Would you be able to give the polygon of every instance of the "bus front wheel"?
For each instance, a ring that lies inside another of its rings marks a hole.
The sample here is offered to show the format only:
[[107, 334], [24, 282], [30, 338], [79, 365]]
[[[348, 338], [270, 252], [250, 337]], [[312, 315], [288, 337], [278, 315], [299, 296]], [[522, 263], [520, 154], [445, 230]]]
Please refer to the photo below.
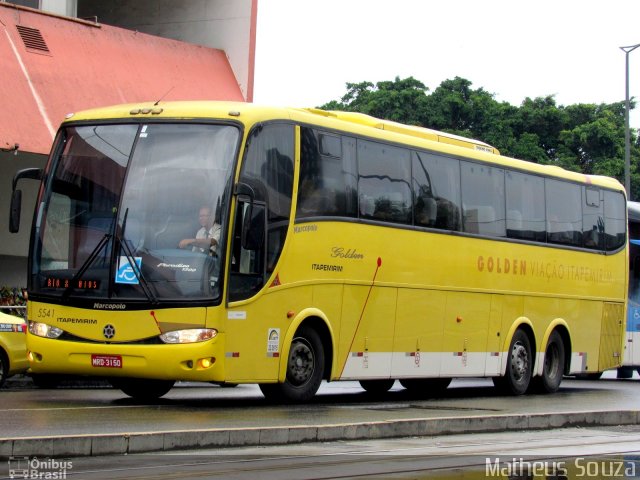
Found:
[[286, 377], [284, 383], [274, 384], [260, 384], [259, 386], [262, 392], [267, 399], [280, 402], [305, 402], [311, 399], [319, 389], [324, 373], [324, 350], [320, 336], [314, 329], [303, 326], [296, 333], [290, 348], [287, 364]]
[[154, 400], [160, 398], [170, 391], [174, 384], [174, 381], [131, 378], [113, 378], [109, 380], [113, 387], [119, 389], [124, 393], [129, 396], [139, 400]]
[[493, 377], [494, 385], [499, 389], [507, 393], [515, 395], [523, 395], [527, 390], [531, 381], [532, 367], [532, 358], [530, 341], [528, 335], [522, 330], [517, 330], [512, 338], [508, 352], [506, 371], [504, 377]]

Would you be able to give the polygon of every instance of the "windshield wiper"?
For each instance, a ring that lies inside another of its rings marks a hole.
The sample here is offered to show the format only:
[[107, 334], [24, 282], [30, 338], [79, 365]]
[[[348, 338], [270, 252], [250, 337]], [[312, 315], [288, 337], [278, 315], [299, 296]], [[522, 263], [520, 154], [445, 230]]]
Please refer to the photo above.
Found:
[[134, 257], [130, 247], [128, 244], [124, 234], [128, 215], [128, 207], [125, 211], [121, 232], [122, 233], [121, 238], [117, 238], [122, 248], [135, 276], [139, 283], [143, 292], [149, 301], [153, 304], [158, 304], [158, 299], [150, 285], [144, 276]]

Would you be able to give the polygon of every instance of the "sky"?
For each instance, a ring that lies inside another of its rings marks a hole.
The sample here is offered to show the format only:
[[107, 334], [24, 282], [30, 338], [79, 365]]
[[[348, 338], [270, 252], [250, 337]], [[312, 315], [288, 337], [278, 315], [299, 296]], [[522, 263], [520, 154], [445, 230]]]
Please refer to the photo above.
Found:
[[[558, 105], [582, 103], [611, 103], [625, 100], [625, 54], [619, 47], [640, 44], [640, 0], [263, 0], [258, 0], [258, 13], [254, 97], [254, 103], [301, 107], [316, 107], [332, 100], [339, 100], [346, 92], [346, 83], [386, 81], [414, 76], [433, 92], [444, 80], [458, 76], [471, 81], [473, 89], [481, 88], [495, 95], [496, 100], [518, 105], [525, 99], [553, 95]], [[629, 82], [630, 96], [640, 99], [640, 48], [629, 54], [630, 71]], [[631, 114], [631, 127], [640, 129], [640, 104]]]

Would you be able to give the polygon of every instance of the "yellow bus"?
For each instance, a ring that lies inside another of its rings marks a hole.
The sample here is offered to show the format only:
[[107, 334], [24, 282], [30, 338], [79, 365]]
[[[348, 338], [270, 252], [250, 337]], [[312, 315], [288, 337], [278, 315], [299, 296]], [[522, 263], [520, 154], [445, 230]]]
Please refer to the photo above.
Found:
[[257, 383], [267, 398], [295, 403], [313, 398], [322, 381], [357, 380], [368, 392], [385, 392], [398, 380], [404, 388], [431, 396], [456, 377], [489, 377], [509, 394], [558, 390], [563, 374], [599, 372], [620, 365], [628, 278], [626, 202], [623, 187], [613, 179], [579, 174], [508, 158], [483, 142], [352, 113], [276, 108], [224, 102], [179, 102], [116, 106], [69, 115], [59, 128], [46, 169], [19, 171], [14, 178], [11, 229], [18, 229], [20, 195], [14, 186], [23, 178], [43, 178], [32, 228], [29, 266], [28, 351], [32, 373], [104, 376], [131, 397], [160, 397], [178, 380], [226, 384]]

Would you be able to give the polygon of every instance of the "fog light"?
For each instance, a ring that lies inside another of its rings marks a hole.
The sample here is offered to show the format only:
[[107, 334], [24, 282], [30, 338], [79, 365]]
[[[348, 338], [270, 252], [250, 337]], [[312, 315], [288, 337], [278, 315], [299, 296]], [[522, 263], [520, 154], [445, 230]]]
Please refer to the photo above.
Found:
[[215, 358], [203, 358], [198, 361], [199, 367], [203, 369], [205, 369], [209, 368], [214, 364], [215, 360]]
[[42, 355], [29, 351], [28, 350], [27, 357], [30, 363], [37, 362], [41, 362], [42, 360]]

